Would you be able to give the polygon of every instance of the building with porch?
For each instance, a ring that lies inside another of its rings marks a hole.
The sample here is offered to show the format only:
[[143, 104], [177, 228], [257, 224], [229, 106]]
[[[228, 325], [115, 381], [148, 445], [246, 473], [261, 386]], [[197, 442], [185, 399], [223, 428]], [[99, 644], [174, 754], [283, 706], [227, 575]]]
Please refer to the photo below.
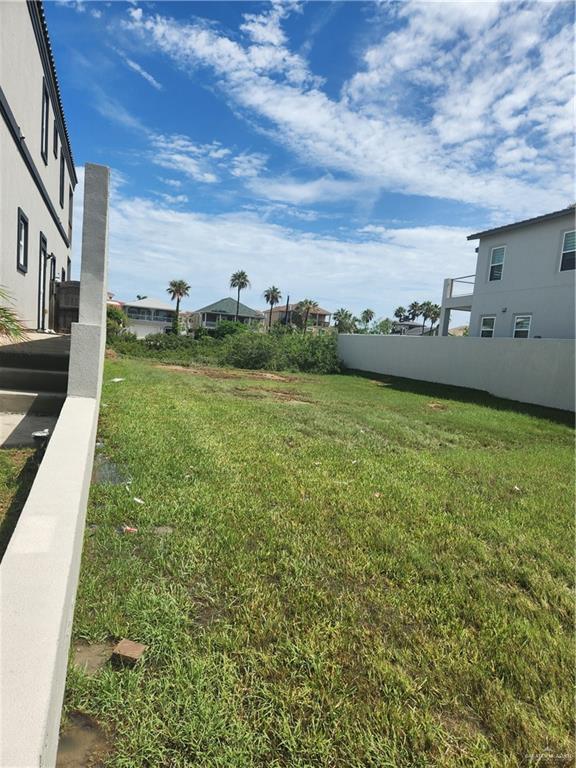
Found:
[[478, 240], [476, 273], [472, 275], [445, 279], [440, 320], [440, 335], [448, 335], [451, 311], [466, 311], [470, 313], [469, 336], [475, 337], [575, 339], [575, 268], [576, 238], [575, 205], [558, 211], [469, 235], [468, 240]]
[[237, 301], [229, 296], [214, 303], [197, 310], [192, 313], [192, 327], [214, 328], [223, 320], [240, 322], [249, 325], [259, 325], [264, 320], [264, 315], [260, 312], [251, 308], [240, 302], [238, 309], [238, 317], [236, 318]]
[[56, 285], [70, 280], [73, 197], [77, 179], [42, 2], [0, 2], [0, 201], [0, 284], [13, 299], [16, 311], [24, 325], [30, 329], [48, 330], [54, 328]]
[[[263, 312], [267, 326], [269, 324], [273, 325], [278, 322], [288, 325], [294, 323], [294, 317], [299, 311], [298, 303], [290, 303], [278, 305], [271, 309], [268, 309]], [[308, 323], [314, 328], [320, 328], [324, 329], [330, 326], [331, 313], [323, 308], [319, 307], [315, 310], [309, 312], [308, 319]], [[273, 316], [270, 323], [270, 313]]]
[[140, 339], [152, 334], [165, 333], [172, 330], [175, 314], [175, 308], [163, 300], [151, 297], [121, 303], [122, 307], [128, 318], [127, 330], [133, 333]]

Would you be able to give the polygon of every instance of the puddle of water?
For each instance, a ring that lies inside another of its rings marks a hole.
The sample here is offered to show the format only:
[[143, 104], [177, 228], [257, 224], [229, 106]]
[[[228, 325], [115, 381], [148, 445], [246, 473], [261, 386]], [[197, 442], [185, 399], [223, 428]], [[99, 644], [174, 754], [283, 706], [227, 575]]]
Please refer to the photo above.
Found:
[[97, 644], [91, 644], [79, 643], [74, 648], [74, 665], [83, 670], [86, 674], [91, 676], [95, 674], [107, 663], [110, 658], [112, 653], [113, 645], [109, 643]]
[[128, 485], [131, 481], [130, 477], [124, 472], [113, 462], [101, 453], [95, 453], [92, 475], [92, 484]]
[[99, 765], [98, 758], [108, 752], [109, 748], [101, 728], [94, 719], [81, 713], [77, 712], [69, 714], [69, 722], [62, 733], [60, 738], [56, 764], [56, 768], [95, 768]]

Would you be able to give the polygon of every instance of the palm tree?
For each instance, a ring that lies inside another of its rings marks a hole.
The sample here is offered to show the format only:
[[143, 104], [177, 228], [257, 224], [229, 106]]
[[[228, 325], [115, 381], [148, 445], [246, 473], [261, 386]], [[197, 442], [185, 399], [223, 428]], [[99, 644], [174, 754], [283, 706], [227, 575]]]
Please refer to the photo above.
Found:
[[272, 313], [273, 307], [279, 303], [282, 297], [280, 289], [275, 286], [272, 286], [263, 293], [266, 303], [270, 305], [270, 311], [268, 327], [271, 328], [272, 318]]
[[344, 308], [340, 308], [334, 313], [333, 317], [338, 333], [354, 333], [356, 329], [356, 324], [357, 320], [350, 311]]
[[394, 312], [394, 317], [400, 322], [404, 321], [404, 320], [407, 316], [407, 311], [403, 306], [399, 306]]
[[25, 333], [24, 328], [15, 312], [7, 304], [13, 303], [11, 298], [6, 290], [0, 287], [0, 337], [4, 336], [13, 341], [19, 341], [25, 338]]
[[239, 314], [240, 292], [245, 289], [250, 287], [250, 282], [246, 272], [242, 270], [236, 271], [238, 272], [233, 273], [230, 279], [230, 288], [237, 288], [237, 298], [235, 320], [237, 323]]
[[184, 279], [170, 281], [167, 291], [170, 295], [172, 300], [176, 300], [176, 312], [174, 326], [177, 333], [179, 332], [179, 312], [181, 299], [189, 296], [189, 292], [191, 287]]
[[428, 300], [424, 302], [420, 305], [420, 314], [423, 318], [422, 332], [424, 335], [425, 325], [426, 321], [430, 318], [430, 314], [432, 310], [433, 306], [432, 302]]
[[414, 321], [422, 314], [421, 310], [421, 306], [418, 302], [414, 301], [409, 305], [408, 310], [408, 315], [410, 320]]
[[432, 304], [429, 314], [429, 318], [431, 323], [431, 331], [435, 324], [440, 318], [441, 313], [441, 309], [440, 305], [436, 304]]
[[318, 310], [319, 306], [317, 302], [313, 300], [308, 299], [304, 299], [297, 304], [297, 310], [304, 315], [303, 326], [303, 332], [305, 333], [307, 329], [308, 318], [311, 311], [315, 311]]
[[364, 326], [365, 330], [367, 330], [369, 323], [374, 319], [375, 315], [374, 311], [370, 309], [365, 309], [362, 313], [360, 318]]

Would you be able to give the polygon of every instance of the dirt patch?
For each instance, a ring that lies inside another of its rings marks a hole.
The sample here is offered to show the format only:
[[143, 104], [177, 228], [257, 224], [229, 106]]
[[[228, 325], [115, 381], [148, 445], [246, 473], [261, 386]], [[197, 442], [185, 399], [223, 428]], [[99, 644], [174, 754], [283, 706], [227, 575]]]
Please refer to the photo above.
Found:
[[430, 402], [426, 404], [430, 409], [435, 410], [447, 410], [448, 408], [445, 404], [437, 402]]
[[158, 536], [163, 536], [172, 534], [174, 530], [172, 526], [165, 525], [163, 526], [158, 526], [154, 528], [154, 534]]
[[285, 403], [292, 404], [298, 404], [311, 405], [314, 401], [303, 397], [295, 392], [256, 388], [250, 388], [234, 387], [235, 394], [240, 397], [250, 398], [271, 399], [278, 400]]
[[160, 364], [155, 367], [171, 370], [188, 373], [192, 375], [205, 376], [209, 378], [220, 379], [235, 379], [239, 378], [261, 380], [268, 380], [286, 382], [297, 381], [296, 377], [261, 371], [239, 370], [234, 370], [210, 367], [190, 367], [174, 365], [162, 365]]
[[105, 358], [111, 360], [117, 360], [119, 356], [117, 352], [114, 349], [108, 348], [105, 351]]
[[101, 760], [110, 752], [110, 747], [105, 738], [103, 731], [94, 719], [80, 712], [74, 712], [69, 715], [69, 722], [64, 729], [60, 737], [59, 745], [56, 763], [56, 768], [96, 768], [102, 764]]
[[93, 644], [83, 643], [79, 643], [74, 646], [74, 665], [85, 672], [88, 676], [93, 676], [107, 663], [111, 656], [113, 647], [112, 643]]

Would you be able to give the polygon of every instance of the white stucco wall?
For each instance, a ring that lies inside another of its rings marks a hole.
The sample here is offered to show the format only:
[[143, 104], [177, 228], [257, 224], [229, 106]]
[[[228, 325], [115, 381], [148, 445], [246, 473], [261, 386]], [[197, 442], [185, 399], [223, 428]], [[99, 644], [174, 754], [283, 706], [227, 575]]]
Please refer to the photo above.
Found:
[[[564, 216], [480, 239], [470, 324], [470, 336], [479, 336], [482, 315], [496, 316], [494, 336], [498, 338], [512, 337], [515, 315], [532, 314], [530, 336], [554, 339], [575, 339], [575, 270], [560, 272], [561, 252], [564, 232], [576, 228], [573, 213]], [[489, 282], [489, 267], [492, 247], [507, 246], [501, 280]]]
[[[2, 167], [0, 175], [0, 284], [6, 287], [15, 298], [21, 319], [30, 328], [37, 328], [40, 231], [46, 236], [48, 254], [54, 253], [56, 260], [56, 277], [60, 277], [62, 268], [66, 270], [69, 250], [43, 200], [4, 120], [0, 116], [0, 156]], [[48, 143], [47, 166], [41, 155], [42, 87], [44, 73], [29, 13], [25, 2], [0, 2], [0, 83], [31, 156], [45, 186], [64, 231], [68, 233], [70, 169], [65, 166], [64, 207], [59, 206], [59, 193], [61, 138], [58, 143], [58, 159], [53, 155], [54, 113], [55, 105], [50, 101], [48, 125]], [[29, 222], [28, 271], [24, 275], [16, 269], [17, 224], [18, 206], [25, 212]]]
[[338, 340], [338, 350], [341, 361], [348, 368], [400, 377], [482, 390], [499, 397], [566, 410], [574, 410], [574, 397], [575, 346], [573, 340], [430, 337], [413, 337], [340, 334]]
[[128, 321], [127, 328], [128, 331], [135, 334], [139, 339], [144, 338], [149, 335], [160, 333], [164, 333], [166, 329], [170, 329], [173, 323], [167, 322], [135, 320], [130, 318]]

